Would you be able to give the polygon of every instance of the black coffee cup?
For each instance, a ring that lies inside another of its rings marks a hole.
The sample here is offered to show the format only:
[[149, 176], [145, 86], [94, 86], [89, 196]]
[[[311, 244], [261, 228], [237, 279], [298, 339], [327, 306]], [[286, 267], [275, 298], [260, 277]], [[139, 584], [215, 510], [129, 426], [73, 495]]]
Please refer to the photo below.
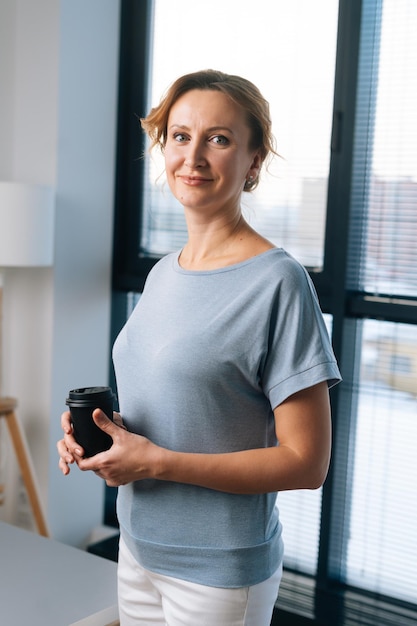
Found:
[[109, 449], [112, 444], [112, 438], [95, 424], [92, 414], [95, 409], [99, 408], [106, 414], [109, 419], [113, 420], [113, 413], [114, 395], [110, 387], [88, 387], [71, 390], [66, 401], [70, 411], [76, 441], [83, 447], [86, 457], [90, 457], [102, 451]]

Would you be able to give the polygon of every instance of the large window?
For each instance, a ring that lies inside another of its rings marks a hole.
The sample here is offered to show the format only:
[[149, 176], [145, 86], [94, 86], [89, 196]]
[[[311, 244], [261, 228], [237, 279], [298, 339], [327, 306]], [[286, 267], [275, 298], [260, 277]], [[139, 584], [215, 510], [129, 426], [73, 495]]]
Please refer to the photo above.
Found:
[[415, 251], [417, 220], [417, 3], [413, 0], [260, 0], [256, 3], [213, 0], [205, 11], [192, 0], [122, 0], [118, 174], [117, 178], [114, 273], [114, 334], [118, 331], [142, 287], [151, 266], [163, 254], [182, 245], [186, 235], [181, 209], [172, 200], [164, 180], [161, 160], [141, 157], [147, 148], [136, 117], [146, 114], [172, 80], [182, 73], [208, 66], [243, 75], [257, 83], [270, 102], [278, 151], [283, 158], [275, 160], [256, 193], [245, 201], [247, 218], [268, 237], [291, 252], [308, 267], [317, 289], [344, 380], [332, 393], [334, 441], [331, 471], [322, 490], [279, 494], [286, 546], [285, 571], [276, 613], [288, 624], [298, 624], [301, 615], [307, 623], [328, 626], [410, 626], [417, 621], [417, 561], [415, 492], [417, 432], [417, 258]]
[[410, 551], [415, 544], [415, 522], [417, 518], [417, 503], [414, 495], [417, 472], [417, 458], [415, 447], [417, 440], [416, 384], [417, 378], [417, 327], [389, 322], [366, 320], [360, 323], [360, 351], [361, 355], [359, 383], [352, 390], [357, 399], [357, 413], [355, 431], [351, 438], [350, 443], [355, 460], [352, 477], [351, 521], [347, 537], [346, 580], [351, 584], [413, 602], [417, 600], [415, 561], [416, 553], [410, 559]]
[[[256, 10], [246, 11], [243, 0], [211, 0], [207, 19], [202, 17], [200, 5], [190, 0], [156, 0], [153, 4], [153, 37], [152, 41], [148, 108], [156, 104], [170, 83], [181, 74], [209, 67], [246, 77], [257, 85], [269, 102], [278, 151], [282, 158], [273, 161], [254, 194], [245, 194], [245, 211], [247, 219], [277, 245], [284, 246], [308, 266], [321, 267], [323, 258], [327, 187], [329, 167], [338, 2], [334, 0], [292, 0], [274, 0], [272, 20], [264, 18], [271, 13], [271, 0], [258, 0]], [[171, 197], [166, 188], [162, 162], [155, 158], [147, 161], [143, 206], [144, 221], [141, 235], [141, 252], [145, 254], [161, 254], [177, 249], [185, 242], [186, 234], [182, 208]], [[202, 36], [208, 44], [201, 46]]]

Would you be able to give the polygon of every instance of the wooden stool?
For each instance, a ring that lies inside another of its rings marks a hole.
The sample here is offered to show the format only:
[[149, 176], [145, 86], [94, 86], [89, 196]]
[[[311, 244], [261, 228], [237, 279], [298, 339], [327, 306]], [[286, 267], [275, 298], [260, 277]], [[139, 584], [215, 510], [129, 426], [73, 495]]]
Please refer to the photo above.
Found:
[[42, 507], [29, 450], [24, 432], [15, 412], [17, 402], [14, 398], [0, 398], [0, 418], [5, 418], [23, 479], [28, 496], [32, 509], [39, 534], [49, 538], [49, 532]]

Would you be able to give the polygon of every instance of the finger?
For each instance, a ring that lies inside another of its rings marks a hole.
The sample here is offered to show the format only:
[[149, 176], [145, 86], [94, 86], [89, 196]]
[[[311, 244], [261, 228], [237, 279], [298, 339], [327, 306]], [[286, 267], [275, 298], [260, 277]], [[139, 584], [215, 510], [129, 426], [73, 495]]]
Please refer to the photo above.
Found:
[[67, 434], [71, 434], [73, 429], [71, 419], [71, 415], [69, 411], [66, 411], [62, 413], [61, 418], [61, 426], [65, 433]]
[[100, 452], [95, 455], [91, 457], [86, 457], [77, 460], [77, 464], [80, 470], [85, 472], [86, 471], [90, 471], [94, 472], [98, 476], [100, 476], [101, 468], [100, 457], [108, 452], [106, 451]]
[[68, 475], [70, 473], [70, 469], [67, 463], [66, 464], [62, 458], [60, 458], [59, 461], [58, 465], [64, 476]]
[[119, 413], [115, 412], [113, 412], [113, 421], [117, 426], [126, 430], [126, 426], [124, 425], [123, 420]]
[[93, 412], [93, 417], [94, 421], [98, 427], [108, 433], [110, 436], [117, 431], [119, 427], [111, 420], [107, 416], [101, 409], [95, 409]]
[[63, 462], [67, 464], [72, 464], [74, 461], [74, 457], [70, 451], [69, 450], [65, 442], [65, 440], [61, 440], [57, 442], [57, 447], [58, 453]]
[[65, 457], [67, 453], [72, 456], [72, 461], [83, 457], [85, 453], [82, 447], [75, 439], [72, 434], [65, 434], [64, 439], [58, 442], [58, 450], [62, 452], [61, 456]]

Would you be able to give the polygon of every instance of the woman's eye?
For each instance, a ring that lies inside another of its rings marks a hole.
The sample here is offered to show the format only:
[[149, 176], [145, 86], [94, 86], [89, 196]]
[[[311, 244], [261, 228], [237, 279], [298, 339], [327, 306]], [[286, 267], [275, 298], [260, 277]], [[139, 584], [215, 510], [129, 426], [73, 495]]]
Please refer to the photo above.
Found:
[[213, 137], [212, 136], [211, 141], [214, 143], [218, 145], [224, 146], [229, 144], [229, 142], [228, 138], [222, 135], [217, 135]]
[[181, 133], [175, 133], [173, 136], [174, 140], [180, 143], [185, 142], [187, 138], [185, 134]]

